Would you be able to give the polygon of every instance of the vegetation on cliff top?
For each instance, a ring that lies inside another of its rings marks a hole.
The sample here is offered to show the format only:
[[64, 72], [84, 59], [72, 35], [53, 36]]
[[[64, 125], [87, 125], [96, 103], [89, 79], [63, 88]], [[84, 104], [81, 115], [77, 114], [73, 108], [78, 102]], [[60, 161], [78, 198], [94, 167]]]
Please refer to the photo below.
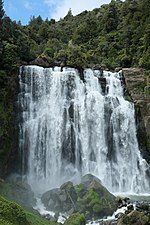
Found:
[[73, 16], [70, 9], [64, 18], [57, 22], [53, 19], [49, 20], [48, 17], [44, 22], [40, 16], [31, 18], [28, 25], [22, 26], [20, 22], [12, 21], [4, 12], [1, 0], [0, 15], [1, 26], [0, 29], [0, 58], [2, 59], [0, 62], [0, 69], [9, 73], [19, 65], [23, 63], [28, 63], [39, 57], [46, 59], [50, 64], [53, 63], [60, 62], [66, 65], [79, 66], [85, 67], [89, 65], [98, 63], [112, 68], [119, 66], [126, 67], [137, 66], [150, 69], [150, 19], [149, 15], [150, 9], [150, 4], [149, 0], [127, 0], [123, 2], [120, 0], [113, 0], [108, 4], [103, 5], [99, 8], [97, 8], [92, 11], [85, 11], [76, 16]]

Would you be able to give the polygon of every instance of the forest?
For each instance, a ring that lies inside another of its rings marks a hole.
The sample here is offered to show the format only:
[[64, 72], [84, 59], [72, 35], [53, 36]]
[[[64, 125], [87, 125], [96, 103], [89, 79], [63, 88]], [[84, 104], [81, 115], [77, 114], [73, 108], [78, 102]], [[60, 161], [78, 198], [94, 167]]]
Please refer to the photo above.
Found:
[[0, 1], [0, 72], [0, 76], [3, 77], [7, 74], [10, 74], [22, 64], [27, 64], [38, 58], [43, 58], [51, 65], [59, 64], [74, 66], [89, 67], [93, 65], [98, 64], [104, 67], [112, 70], [117, 67], [141, 67], [146, 69], [150, 69], [150, 19], [149, 15], [150, 9], [150, 0], [127, 0], [123, 2], [120, 0], [112, 0], [109, 4], [105, 4], [91, 11], [85, 11], [76, 16], [73, 16], [70, 8], [65, 17], [61, 19], [57, 22], [53, 19], [48, 18], [44, 21], [39, 14], [38, 18], [32, 16], [27, 26], [22, 26], [20, 21], [13, 21], [5, 13], [3, 7], [3, 1]]

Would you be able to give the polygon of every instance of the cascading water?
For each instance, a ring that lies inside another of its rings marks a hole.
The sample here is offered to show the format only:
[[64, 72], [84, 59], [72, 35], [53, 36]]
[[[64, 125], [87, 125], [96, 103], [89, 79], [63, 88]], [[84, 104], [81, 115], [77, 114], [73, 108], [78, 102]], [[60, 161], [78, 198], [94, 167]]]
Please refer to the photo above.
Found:
[[141, 157], [137, 141], [134, 114], [134, 103], [124, 100], [123, 93], [123, 89], [121, 83], [122, 72], [114, 73], [104, 71], [103, 74], [97, 70], [93, 71], [89, 69], [84, 70], [84, 79], [80, 79], [80, 76], [77, 70], [69, 68], [64, 68], [62, 72], [59, 67], [51, 68], [44, 68], [36, 66], [23, 66], [20, 70], [20, 86], [19, 103], [22, 114], [22, 120], [20, 124], [20, 148], [22, 155], [22, 171], [27, 173], [27, 178], [30, 185], [37, 191], [45, 191], [57, 186], [68, 180], [79, 181], [81, 175], [90, 173], [99, 177], [105, 186], [112, 192], [148, 192], [149, 186], [147, 175], [148, 166], [145, 160]]

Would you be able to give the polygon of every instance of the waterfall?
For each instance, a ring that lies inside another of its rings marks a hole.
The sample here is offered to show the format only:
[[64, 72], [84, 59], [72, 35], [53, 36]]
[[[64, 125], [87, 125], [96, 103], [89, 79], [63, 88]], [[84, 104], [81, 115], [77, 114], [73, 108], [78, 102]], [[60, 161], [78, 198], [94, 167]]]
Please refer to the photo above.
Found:
[[122, 82], [122, 72], [115, 73], [88, 69], [84, 70], [84, 78], [81, 79], [80, 75], [76, 69], [70, 68], [63, 68], [63, 72], [59, 67], [51, 68], [44, 68], [36, 66], [24, 66], [20, 68], [20, 83], [19, 104], [21, 115], [19, 145], [20, 143], [20, 151], [22, 155], [22, 171], [27, 177], [28, 182], [35, 191], [42, 192], [58, 186], [64, 182], [70, 180], [74, 182], [79, 182], [81, 176], [90, 173], [98, 177], [107, 188], [112, 192], [130, 192], [143, 193], [149, 191], [149, 184], [147, 175], [148, 165], [145, 160], [141, 157], [136, 136], [136, 130], [134, 114], [134, 103], [124, 100]]

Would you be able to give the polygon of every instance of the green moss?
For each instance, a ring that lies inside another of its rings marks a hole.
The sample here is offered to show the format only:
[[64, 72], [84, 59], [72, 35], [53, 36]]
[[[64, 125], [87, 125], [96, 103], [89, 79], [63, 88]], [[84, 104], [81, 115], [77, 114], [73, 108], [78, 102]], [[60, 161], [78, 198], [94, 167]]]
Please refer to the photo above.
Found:
[[82, 198], [82, 197], [85, 193], [86, 192], [84, 187], [83, 184], [78, 184], [80, 185], [75, 186], [75, 189], [78, 197], [81, 198]]
[[14, 202], [9, 201], [4, 198], [0, 196], [0, 225], [58, 225], [57, 223], [51, 222], [43, 218], [38, 215], [36, 215], [32, 213], [25, 211], [24, 209]]
[[26, 215], [24, 211], [20, 206], [13, 202], [10, 202], [5, 199], [2, 197], [0, 197], [0, 218], [5, 221], [5, 224], [9, 224], [18, 225], [27, 225], [30, 223], [27, 220]]
[[30, 225], [58, 225], [58, 223], [52, 222], [49, 221], [45, 219], [40, 217], [39, 215], [35, 215], [31, 213], [27, 212], [26, 213], [27, 220], [28, 220]]
[[150, 134], [147, 134], [147, 148], [150, 153]]
[[93, 180], [88, 187], [87, 187], [82, 184], [75, 186], [78, 197], [77, 204], [77, 208], [80, 213], [84, 213], [84, 214], [87, 220], [93, 217], [95, 218], [99, 218], [104, 216], [105, 215], [111, 215], [114, 211], [116, 209], [116, 205], [115, 198], [112, 194], [109, 193], [107, 189], [103, 187], [100, 183], [95, 180]]
[[146, 215], [142, 212], [136, 211], [136, 210], [129, 213], [124, 215], [120, 218], [119, 219], [117, 225], [135, 225], [139, 224], [144, 225], [148, 225], [150, 221], [148, 216]]
[[96, 204], [98, 203], [94, 204], [93, 208], [93, 212], [96, 213], [96, 214], [101, 212], [102, 208], [102, 204]]
[[145, 74], [146, 81], [146, 85], [144, 91], [147, 96], [149, 96], [150, 94], [150, 72], [148, 69]]
[[72, 214], [69, 218], [69, 219], [66, 220], [64, 224], [65, 225], [85, 225], [86, 223], [86, 222], [85, 218], [83, 214], [75, 213], [76, 214]]

